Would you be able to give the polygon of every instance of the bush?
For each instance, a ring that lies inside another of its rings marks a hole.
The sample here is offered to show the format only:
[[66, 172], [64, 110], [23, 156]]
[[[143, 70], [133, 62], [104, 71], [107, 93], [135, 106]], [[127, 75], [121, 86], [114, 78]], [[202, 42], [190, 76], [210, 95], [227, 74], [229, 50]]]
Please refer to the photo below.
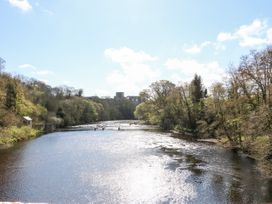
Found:
[[270, 147], [269, 136], [265, 135], [263, 136], [259, 136], [255, 138], [245, 137], [244, 142], [244, 150], [255, 157], [256, 159], [263, 160], [269, 156], [270, 151]]
[[19, 127], [13, 126], [12, 127], [0, 129], [0, 144], [4, 144], [16, 142], [32, 138], [37, 137], [39, 134], [41, 132], [28, 126]]

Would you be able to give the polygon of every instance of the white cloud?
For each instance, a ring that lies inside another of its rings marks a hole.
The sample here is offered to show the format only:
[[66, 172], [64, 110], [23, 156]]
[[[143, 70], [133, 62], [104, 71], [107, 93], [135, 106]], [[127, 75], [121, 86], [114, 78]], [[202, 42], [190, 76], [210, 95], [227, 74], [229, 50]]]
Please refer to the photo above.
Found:
[[22, 69], [27, 69], [36, 70], [36, 67], [30, 64], [24, 64], [17, 66]]
[[196, 44], [195, 43], [192, 47], [184, 49], [184, 51], [190, 54], [197, 54], [201, 52], [203, 48], [204, 48], [211, 44], [211, 43], [210, 41], [206, 41], [198, 45]]
[[257, 36], [262, 33], [262, 32], [267, 26], [265, 21], [263, 20], [256, 19], [249, 25], [243, 25], [236, 31], [235, 35], [243, 37], [252, 36]]
[[267, 30], [267, 44], [272, 45], [272, 28], [271, 28]]
[[119, 91], [126, 90], [130, 94], [138, 94], [142, 89], [147, 87], [151, 83], [156, 80], [157, 80], [160, 74], [158, 70], [152, 68], [149, 63], [158, 59], [159, 58], [149, 55], [142, 51], [135, 51], [129, 48], [123, 47], [124, 48], [116, 49], [110, 48], [105, 50], [105, 56], [109, 58], [114, 62], [120, 64], [120, 68], [112, 71], [106, 78], [108, 84], [109, 84], [113, 91]]
[[171, 59], [168, 59], [166, 63], [165, 64], [168, 69], [176, 71], [176, 75], [172, 75], [172, 79], [176, 81], [174, 82], [184, 81], [188, 82], [192, 80], [195, 74], [201, 75], [204, 85], [208, 87], [214, 82], [219, 81], [221, 81], [226, 74], [224, 70], [219, 64], [217, 61], [213, 61], [205, 64], [206, 63], [199, 63], [198, 61], [194, 60], [183, 60], [175, 58]]
[[214, 43], [214, 47], [216, 51], [221, 51], [226, 50], [226, 46], [224, 44], [220, 43]]
[[32, 8], [31, 4], [27, 1], [29, 0], [8, 0], [11, 5], [20, 9], [23, 11], [26, 11], [24, 12], [31, 10]]
[[217, 41], [219, 42], [223, 42], [233, 40], [238, 40], [241, 47], [248, 47], [259, 46], [269, 44], [270, 41], [269, 38], [270, 33], [268, 31], [272, 28], [268, 28], [266, 21], [264, 20], [255, 19], [251, 24], [247, 25], [243, 25], [239, 27], [236, 31], [232, 33], [228, 32], [220, 32], [217, 37]]
[[220, 32], [217, 37], [217, 40], [220, 42], [222, 42], [230, 40], [237, 38], [230, 33], [222, 32]]
[[140, 63], [148, 61], [152, 61], [157, 60], [157, 57], [154, 57], [145, 53], [142, 51], [136, 52], [130, 48], [124, 47], [123, 48], [117, 49], [110, 48], [105, 50], [105, 56], [111, 59], [112, 61], [123, 64], [124, 63]]
[[250, 37], [245, 37], [247, 38], [243, 38], [240, 42], [240, 44], [239, 42], [240, 46], [245, 47], [250, 47], [264, 45], [267, 43], [267, 40], [262, 38]]

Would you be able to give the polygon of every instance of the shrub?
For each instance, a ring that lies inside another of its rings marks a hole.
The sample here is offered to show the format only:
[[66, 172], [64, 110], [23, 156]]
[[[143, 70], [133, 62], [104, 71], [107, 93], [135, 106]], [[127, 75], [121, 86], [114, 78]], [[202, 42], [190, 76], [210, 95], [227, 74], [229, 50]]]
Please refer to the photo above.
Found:
[[12, 126], [12, 127], [0, 129], [0, 144], [4, 144], [16, 142], [28, 139], [33, 138], [39, 135], [40, 131], [37, 130], [27, 126], [20, 127]]

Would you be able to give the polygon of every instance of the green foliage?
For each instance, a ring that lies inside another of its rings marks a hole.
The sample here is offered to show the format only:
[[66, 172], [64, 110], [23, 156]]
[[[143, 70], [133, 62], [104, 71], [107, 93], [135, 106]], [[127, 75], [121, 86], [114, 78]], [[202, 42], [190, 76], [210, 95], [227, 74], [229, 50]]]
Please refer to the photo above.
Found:
[[56, 127], [89, 123], [101, 120], [104, 109], [103, 105], [90, 100], [88, 100], [82, 97], [83, 90], [66, 87], [61, 87], [53, 88], [41, 82], [34, 80], [29, 80], [22, 77], [13, 77], [5, 73], [0, 73], [0, 80], [0, 140], [2, 143], [18, 141], [22, 139], [31, 137], [36, 134], [35, 129], [23, 126], [23, 116], [28, 116], [32, 118], [33, 122], [33, 127], [37, 129], [37, 130], [48, 125], [55, 125]]
[[152, 103], [144, 102], [140, 104], [136, 107], [136, 109], [134, 113], [136, 118], [137, 118], [144, 121], [148, 124], [158, 124], [159, 122], [158, 116], [157, 116], [154, 108], [155, 108], [153, 104]]
[[117, 100], [109, 98], [103, 99], [96, 97], [92, 97], [92, 101], [96, 102], [95, 106], [97, 110], [98, 116], [98, 120], [106, 121], [107, 120], [124, 120], [135, 119], [134, 114], [135, 108], [136, 110], [136, 105], [132, 102], [126, 99], [126, 98], [119, 100]]
[[25, 125], [22, 117], [27, 116], [32, 117], [33, 127], [37, 129], [54, 129], [54, 127], [61, 127], [92, 123], [97, 121], [108, 120], [134, 119], [135, 104], [125, 98], [121, 100], [93, 98], [89, 99], [83, 97], [83, 90], [65, 86], [57, 87], [52, 87], [42, 82], [32, 79], [27, 79], [21, 76], [14, 77], [6, 73], [0, 72], [0, 140], [2, 143], [18, 141], [24, 138], [32, 137], [34, 129], [22, 126]]
[[118, 100], [94, 97], [87, 99], [82, 96], [83, 90], [65, 86], [52, 88], [42, 82], [11, 76], [2, 72], [0, 74], [0, 141], [14, 140], [16, 141], [34, 134], [32, 128], [22, 127], [22, 116], [30, 116], [33, 120], [33, 125], [42, 124], [40, 125], [52, 124], [58, 126], [66, 126], [90, 123], [100, 120], [134, 119], [135, 117], [149, 124], [156, 124], [165, 130], [174, 129], [198, 137], [228, 138], [229, 143], [248, 152], [256, 152], [256, 148], [265, 142], [264, 158], [272, 159], [272, 62], [272, 49], [268, 48], [259, 52], [253, 51], [248, 55], [242, 57], [239, 65], [231, 68], [228, 79], [223, 83], [216, 83], [211, 86], [209, 96], [202, 82], [201, 76], [195, 75], [189, 84], [176, 85], [169, 81], [163, 80], [152, 83], [149, 88], [140, 93], [142, 103], [137, 106], [125, 98]]
[[68, 126], [81, 124], [85, 124], [97, 121], [98, 117], [98, 115], [95, 108], [95, 102], [88, 100], [76, 97], [77, 98], [70, 99], [66, 99], [60, 102], [59, 107], [57, 114], [59, 117], [63, 118], [64, 122], [64, 126]]
[[198, 76], [196, 73], [194, 77], [195, 78], [191, 81], [190, 88], [190, 94], [192, 102], [193, 103], [195, 104], [200, 103], [201, 99], [203, 99], [207, 94], [207, 90], [203, 87], [202, 82], [201, 76]]
[[39, 135], [40, 131], [27, 126], [20, 127], [12, 126], [12, 127], [0, 129], [0, 144], [3, 144], [12, 143], [28, 139], [36, 137]]
[[142, 99], [144, 102], [139, 105], [136, 107], [136, 111], [134, 113], [135, 117], [139, 119], [144, 121], [149, 124], [156, 124], [160, 125], [161, 128], [165, 130], [170, 129], [173, 127], [173, 120], [174, 112], [173, 108], [174, 108], [170, 102], [169, 104], [169, 98], [174, 90], [175, 90], [175, 84], [172, 83], [166, 80], [160, 80], [162, 81], [155, 82], [150, 85], [150, 89], [148, 89], [144, 91], [140, 94]]
[[14, 82], [10, 81], [9, 81], [6, 86], [6, 100], [5, 104], [6, 108], [12, 111], [15, 111], [16, 109], [16, 101], [17, 95], [16, 86]]
[[238, 147], [248, 152], [256, 152], [256, 147], [260, 147], [261, 142], [260, 138], [266, 138], [265, 150], [262, 150], [264, 157], [272, 159], [272, 68], [271, 64], [272, 60], [272, 49], [268, 48], [259, 52], [253, 51], [248, 55], [241, 58], [241, 64], [237, 67], [232, 67], [228, 80], [224, 83], [216, 83], [211, 86], [209, 97], [206, 90], [203, 86], [201, 77], [196, 74], [191, 83], [177, 86], [167, 81], [159, 81], [151, 84], [150, 88], [140, 93], [144, 103], [137, 106], [135, 113], [136, 117], [149, 123], [160, 125], [161, 128], [167, 130], [174, 129], [183, 133], [192, 133], [192, 135], [200, 137], [206, 137], [227, 138], [231, 145], [237, 148]]

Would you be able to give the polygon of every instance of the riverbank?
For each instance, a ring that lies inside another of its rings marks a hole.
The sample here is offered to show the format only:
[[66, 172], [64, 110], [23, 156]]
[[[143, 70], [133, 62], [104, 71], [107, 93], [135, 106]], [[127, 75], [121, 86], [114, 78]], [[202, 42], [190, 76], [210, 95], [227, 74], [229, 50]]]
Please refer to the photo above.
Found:
[[[30, 139], [35, 138], [42, 135], [43, 134], [49, 133], [66, 131], [95, 130], [103, 129], [104, 130], [111, 130], [118, 129], [119, 126], [121, 131], [122, 130], [130, 130], [136, 127], [137, 130], [137, 127], [141, 126], [141, 129], [150, 130], [156, 129], [156, 127], [155, 126], [147, 125], [142, 124], [142, 122], [137, 120], [114, 120], [112, 121], [99, 121], [94, 123], [78, 125], [74, 126], [69, 126], [61, 128], [57, 128], [55, 125], [49, 124], [42, 126], [41, 125], [42, 129], [32, 128], [28, 126], [24, 126], [20, 127], [13, 126], [4, 128], [0, 128], [0, 147], [3, 146], [7, 147], [15, 143], [26, 140]], [[126, 124], [125, 126], [122, 124]]]
[[272, 177], [272, 160], [268, 158], [267, 157], [269, 149], [269, 136], [260, 136], [255, 139], [254, 142], [243, 139], [243, 146], [241, 147], [236, 145], [235, 147], [230, 141], [229, 141], [227, 137], [215, 138], [195, 138], [191, 136], [193, 135], [181, 133], [177, 131], [171, 130], [170, 133], [175, 137], [187, 140], [217, 145], [230, 150], [234, 150], [241, 153], [247, 157], [256, 161], [257, 163], [258, 170], [265, 176]]
[[43, 131], [32, 128], [28, 126], [24, 126], [20, 127], [13, 126], [11, 127], [1, 128], [0, 131], [0, 145], [2, 146], [12, 144], [21, 141], [26, 140], [40, 136], [43, 132]]
[[269, 155], [269, 136], [259, 136], [254, 139], [254, 141], [248, 141], [244, 139], [243, 141], [243, 145], [242, 147], [238, 146], [233, 146], [229, 141], [227, 138], [220, 138], [216, 140], [219, 142], [215, 143], [225, 148], [232, 149], [234, 149], [241, 152], [248, 157], [257, 161], [257, 165], [260, 172], [265, 175], [271, 177], [272, 177], [272, 162], [271, 158], [267, 158], [267, 155]]

